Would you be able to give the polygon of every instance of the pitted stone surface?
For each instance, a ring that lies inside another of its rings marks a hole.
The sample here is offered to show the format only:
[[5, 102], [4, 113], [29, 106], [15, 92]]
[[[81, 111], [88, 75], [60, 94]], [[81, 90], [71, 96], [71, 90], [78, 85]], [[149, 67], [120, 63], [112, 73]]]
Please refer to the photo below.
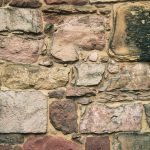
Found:
[[103, 74], [104, 74], [105, 68], [105, 64], [99, 63], [100, 64], [92, 63], [80, 63], [82, 64], [77, 64], [76, 67], [78, 75], [77, 77], [76, 84], [76, 85], [81, 86], [86, 86], [97, 85], [101, 82]]
[[149, 150], [150, 148], [150, 134], [146, 134], [130, 133], [118, 133], [120, 134], [116, 134], [114, 137], [113, 144], [113, 150]]
[[129, 104], [123, 105], [116, 107], [109, 107], [105, 105], [99, 104], [93, 104], [88, 106], [85, 112], [81, 117], [80, 124], [80, 131], [83, 133], [108, 133], [120, 131], [138, 131], [141, 129], [141, 125], [142, 113], [143, 109], [142, 104], [136, 104], [132, 103], [134, 104]]
[[81, 150], [81, 149], [80, 145], [77, 144], [71, 141], [66, 140], [60, 137], [54, 136], [56, 137], [50, 136], [46, 136], [42, 137], [35, 137], [29, 138], [26, 142], [23, 147], [23, 150]]
[[150, 11], [150, 3], [148, 2], [143, 3], [137, 2], [137, 3], [117, 5], [115, 9], [115, 28], [112, 39], [111, 46], [112, 52], [113, 50], [115, 57], [123, 61], [126, 60], [150, 61], [150, 49], [149, 51], [150, 43], [149, 45], [150, 37], [150, 29], [149, 31], [150, 19], [149, 15]]
[[19, 8], [21, 9], [15, 8], [0, 8], [0, 32], [5, 31], [17, 31], [37, 33], [35, 34], [43, 32], [42, 31], [42, 19], [40, 11], [32, 9], [27, 9]]
[[40, 92], [36, 91], [0, 91], [0, 133], [45, 133], [47, 129], [47, 100], [45, 96]]
[[77, 107], [75, 103], [68, 101], [57, 101], [53, 102], [50, 106], [50, 120], [54, 127], [59, 130], [63, 132], [65, 134], [76, 132], [77, 132]]
[[5, 60], [11, 61], [17, 63], [27, 63], [27, 64], [36, 62], [38, 58], [39, 54], [39, 51], [42, 49], [43, 45], [43, 40], [33, 40], [17, 36], [13, 36], [9, 37], [0, 36], [0, 59]]
[[79, 50], [102, 50], [105, 48], [106, 42], [105, 28], [106, 26], [107, 20], [105, 17], [96, 15], [81, 15], [79, 16], [68, 16], [64, 18], [62, 23], [56, 24], [57, 28], [57, 30], [54, 34], [53, 43], [51, 53], [54, 57], [64, 62], [70, 62], [77, 61], [78, 59], [78, 54]]
[[27, 65], [15, 65], [11, 64], [4, 67], [4, 72], [2, 78], [3, 85], [9, 88], [14, 89], [27, 89], [31, 88], [40, 89], [46, 89], [48, 90], [64, 86], [67, 84], [68, 80], [68, 76], [70, 69], [65, 67], [55, 67], [50, 69], [43, 67]]

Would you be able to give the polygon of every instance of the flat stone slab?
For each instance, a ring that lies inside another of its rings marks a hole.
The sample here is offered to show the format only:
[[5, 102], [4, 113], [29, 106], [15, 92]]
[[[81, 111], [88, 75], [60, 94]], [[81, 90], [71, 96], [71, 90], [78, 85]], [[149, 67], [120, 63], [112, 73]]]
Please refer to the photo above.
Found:
[[124, 61], [150, 61], [150, 32], [149, 28], [150, 24], [150, 19], [149, 15], [150, 11], [150, 3], [148, 2], [142, 3], [144, 2], [139, 2], [135, 3], [130, 3], [126, 4], [116, 5], [114, 13], [114, 24], [115, 24], [111, 42], [110, 44], [110, 48], [114, 54], [111, 55], [115, 55], [117, 60], [118, 59]]
[[37, 91], [0, 91], [0, 133], [45, 133], [47, 129], [47, 99], [41, 92]]
[[143, 108], [142, 104], [138, 103], [139, 104], [129, 104], [123, 105], [116, 107], [108, 107], [108, 106], [96, 103], [94, 104], [92, 104], [87, 107], [85, 112], [81, 115], [80, 126], [80, 132], [83, 133], [109, 133], [121, 131], [140, 131], [141, 127], [142, 114]]
[[43, 29], [42, 23], [42, 19], [40, 11], [32, 9], [14, 8], [0, 8], [0, 32], [5, 31], [20, 31], [24, 32], [41, 33], [42, 31], [42, 27]]

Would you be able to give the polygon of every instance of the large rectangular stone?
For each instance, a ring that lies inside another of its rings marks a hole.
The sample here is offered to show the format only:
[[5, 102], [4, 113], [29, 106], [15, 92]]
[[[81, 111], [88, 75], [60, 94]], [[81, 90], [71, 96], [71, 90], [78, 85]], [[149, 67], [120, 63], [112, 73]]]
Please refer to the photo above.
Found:
[[81, 116], [80, 125], [80, 132], [85, 133], [109, 133], [121, 131], [139, 131], [141, 128], [141, 124], [143, 107], [142, 104], [127, 104], [116, 107], [108, 107], [108, 106], [97, 103], [89, 105], [86, 109], [85, 112], [83, 110], [83, 115]]
[[42, 133], [46, 132], [47, 128], [47, 99], [41, 92], [37, 91], [0, 91], [0, 133]]
[[14, 8], [0, 8], [0, 32], [5, 31], [20, 31], [24, 32], [41, 33], [42, 31], [43, 26], [42, 23], [42, 19], [40, 11], [32, 9]]

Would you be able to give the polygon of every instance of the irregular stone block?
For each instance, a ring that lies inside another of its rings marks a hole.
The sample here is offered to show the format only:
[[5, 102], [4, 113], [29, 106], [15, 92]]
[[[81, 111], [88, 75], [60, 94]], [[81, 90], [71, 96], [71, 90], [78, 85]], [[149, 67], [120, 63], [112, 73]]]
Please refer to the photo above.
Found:
[[103, 74], [104, 74], [105, 68], [105, 64], [99, 63], [101, 64], [87, 63], [80, 63], [82, 64], [77, 64], [76, 67], [78, 75], [76, 81], [76, 85], [81, 86], [86, 86], [97, 85], [101, 82]]
[[68, 4], [79, 5], [83, 5], [87, 3], [87, 0], [45, 0], [46, 4], [50, 4], [48, 5], [53, 4]]
[[2, 79], [3, 85], [9, 88], [14, 89], [30, 89], [28, 88], [43, 89], [50, 90], [56, 88], [61, 87], [66, 85], [68, 81], [68, 76], [70, 69], [65, 67], [55, 67], [50, 69], [43, 67], [27, 65], [15, 65], [11, 64], [13, 65], [6, 65], [4, 68], [4, 72], [2, 76]]
[[17, 36], [6, 37], [0, 36], [0, 59], [5, 60], [11, 61], [17, 63], [26, 63], [28, 64], [33, 63], [37, 61], [39, 55], [39, 51], [42, 49], [43, 45], [43, 40], [33, 40], [24, 38]]
[[33, 137], [28, 139], [23, 146], [23, 150], [81, 150], [81, 149], [80, 145], [79, 145], [75, 143], [64, 139], [60, 137], [46, 136], [42, 137]]
[[0, 133], [45, 133], [47, 129], [47, 100], [45, 96], [40, 92], [36, 91], [0, 91], [0, 117]]
[[87, 137], [86, 139], [85, 150], [110, 150], [110, 144], [109, 137], [107, 136], [103, 137]]
[[108, 107], [108, 106], [97, 103], [98, 104], [92, 104], [88, 106], [86, 110], [81, 117], [80, 124], [80, 131], [83, 133], [109, 133], [121, 131], [140, 131], [141, 128], [142, 112], [143, 109], [142, 104], [129, 104], [123, 105], [116, 107]]
[[146, 150], [150, 149], [150, 134], [146, 134], [130, 133], [122, 133], [118, 134], [114, 136], [113, 145], [113, 150]]
[[66, 96], [69, 97], [75, 97], [88, 96], [92, 96], [96, 95], [96, 90], [92, 89], [94, 88], [79, 87], [67, 87], [66, 92]]
[[12, 0], [10, 4], [8, 5], [16, 7], [30, 8], [37, 8], [41, 6], [42, 6], [42, 3], [38, 1], [40, 0], [20, 0], [22, 1], [18, 0]]
[[144, 106], [147, 120], [149, 126], [150, 128], [150, 104], [145, 104]]
[[143, 3], [139, 2], [135, 3], [125, 4], [120, 5], [116, 5], [115, 10], [115, 17], [114, 21], [115, 21], [114, 31], [110, 45], [110, 47], [112, 51], [116, 57], [117, 58], [124, 61], [129, 60], [134, 61], [132, 60], [145, 61], [150, 61], [150, 48], [149, 50], [150, 44], [150, 32], [149, 28], [150, 24], [150, 19], [149, 15], [150, 11], [150, 3], [148, 2]]
[[53, 125], [56, 129], [60, 130], [65, 134], [76, 132], [77, 132], [77, 108], [75, 104], [76, 103], [74, 103], [70, 101], [57, 101], [53, 102], [50, 106], [50, 120]]
[[[125, 64], [120, 63], [119, 66], [119, 72], [116, 74], [111, 75], [106, 79], [108, 80], [104, 82], [104, 86], [103, 86], [107, 91], [111, 91], [116, 89], [129, 90], [134, 90], [132, 91], [140, 90], [149, 90], [150, 88], [150, 65], [147, 63], [123, 63]], [[148, 92], [150, 91], [146, 91]]]
[[78, 16], [68, 16], [64, 18], [62, 23], [57, 24], [57, 30], [54, 34], [53, 43], [51, 53], [54, 57], [63, 62], [70, 62], [77, 61], [78, 59], [78, 51], [81, 50], [103, 50], [105, 47], [106, 43], [106, 39], [105, 28], [107, 20], [105, 17], [98, 15], [82, 15]]
[[27, 9], [19, 8], [21, 9], [13, 8], [1, 8], [0, 11], [0, 23], [1, 21], [0, 28], [0, 32], [5, 31], [19, 31], [26, 32], [37, 33], [35, 34], [41, 33], [43, 29], [42, 30], [43, 26], [42, 23], [42, 19], [40, 11], [32, 9]]
[[0, 143], [7, 144], [20, 144], [24, 142], [24, 136], [20, 134], [0, 134]]

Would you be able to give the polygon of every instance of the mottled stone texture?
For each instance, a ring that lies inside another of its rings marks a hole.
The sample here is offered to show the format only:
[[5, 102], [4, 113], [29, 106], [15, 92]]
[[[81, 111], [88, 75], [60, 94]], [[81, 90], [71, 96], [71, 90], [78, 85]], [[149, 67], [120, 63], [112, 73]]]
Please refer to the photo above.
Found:
[[76, 132], [77, 132], [77, 109], [76, 105], [72, 102], [68, 101], [57, 101], [53, 102], [50, 106], [50, 120], [53, 125], [56, 129], [60, 130], [65, 134]]
[[118, 134], [114, 137], [113, 146], [113, 150], [149, 150], [150, 148], [150, 134], [145, 134], [129, 133], [123, 133], [125, 134], [121, 133], [123, 134]]
[[150, 23], [150, 19], [149, 15], [150, 11], [149, 3], [134, 3], [136, 4], [119, 5], [115, 10], [115, 26], [114, 33], [111, 45], [111, 48], [118, 58], [124, 60], [133, 60], [146, 61], [150, 61], [150, 49], [149, 51], [150, 43], [149, 45], [150, 33], [149, 27]]
[[32, 9], [26, 9], [8, 8], [1, 8], [0, 11], [0, 23], [1, 21], [0, 27], [0, 31], [15, 31], [30, 32], [35, 33], [37, 34], [42, 32], [42, 28], [43, 28], [41, 15], [40, 11]]
[[42, 48], [43, 44], [43, 40], [34, 40], [21, 37], [17, 36], [6, 37], [4, 36], [0, 36], [0, 59], [11, 61], [17, 63], [33, 63], [37, 61], [39, 54], [39, 52]]
[[54, 34], [53, 43], [51, 53], [54, 57], [61, 61], [66, 62], [70, 62], [77, 61], [78, 59], [78, 54], [79, 50], [103, 50], [105, 47], [106, 43], [106, 39], [105, 28], [107, 20], [105, 17], [98, 15], [82, 15], [80, 16], [69, 16], [64, 18], [62, 23], [57, 24], [57, 30]]
[[123, 105], [116, 107], [109, 107], [105, 105], [100, 104], [96, 103], [98, 104], [93, 104], [87, 107], [86, 111], [85, 112], [81, 117], [80, 124], [80, 131], [83, 133], [104, 133], [108, 132], [108, 133], [120, 131], [139, 131], [141, 128], [142, 110], [143, 109], [141, 104], [129, 104]]
[[21, 91], [17, 92], [13, 91], [0, 91], [0, 133], [41, 133], [46, 132], [47, 126], [47, 100], [45, 96], [40, 92], [36, 91]]
[[55, 136], [55, 137], [50, 136], [47, 136], [43, 137], [37, 137], [29, 138], [26, 142], [23, 147], [23, 150], [81, 150], [80, 145], [77, 144], [73, 142], [69, 141], [66, 140], [60, 137]]
[[105, 137], [87, 137], [85, 146], [85, 150], [110, 150], [110, 144], [109, 137], [107, 136]]
[[2, 79], [5, 86], [10, 88], [13, 89], [27, 89], [31, 88], [40, 89], [52, 89], [66, 85], [68, 81], [68, 78], [69, 68], [61, 67], [56, 67], [49, 69], [43, 67], [27, 65], [15, 65], [11, 64], [13, 65], [8, 65], [4, 67], [4, 71]]

